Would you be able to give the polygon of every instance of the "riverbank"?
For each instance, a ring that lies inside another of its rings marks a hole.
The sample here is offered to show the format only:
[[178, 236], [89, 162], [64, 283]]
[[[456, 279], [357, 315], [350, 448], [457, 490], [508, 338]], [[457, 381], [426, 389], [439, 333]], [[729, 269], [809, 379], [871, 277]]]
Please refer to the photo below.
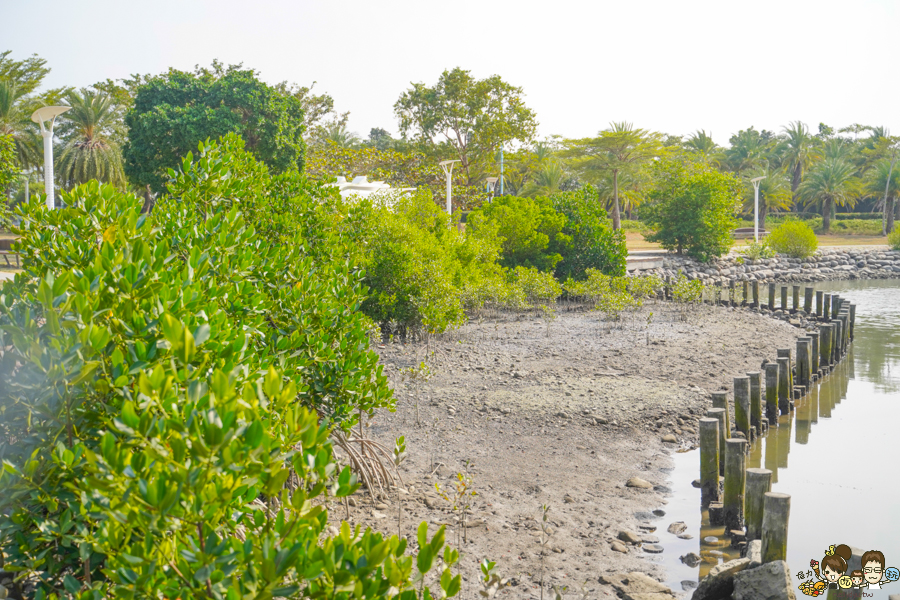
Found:
[[[705, 305], [692, 308], [684, 322], [673, 305], [651, 302], [622, 328], [612, 330], [591, 311], [562, 312], [550, 325], [534, 316], [510, 315], [463, 327], [454, 337], [431, 343], [430, 378], [417, 389], [402, 373], [425, 360], [425, 345], [387, 344], [377, 350], [399, 398], [397, 412], [379, 414], [368, 429], [373, 437], [391, 448], [396, 437], [405, 435], [408, 455], [401, 468], [407, 493], [401, 493], [403, 535], [411, 535], [418, 522], [447, 523], [455, 542], [454, 513], [434, 487], [451, 490], [459, 472], [472, 476], [468, 542], [463, 545], [464, 598], [475, 598], [477, 563], [484, 557], [498, 561], [498, 571], [513, 581], [507, 597], [538, 598], [542, 564], [545, 584], [567, 586], [572, 594], [584, 586], [596, 597], [616, 597], [615, 586], [599, 581], [600, 576], [639, 571], [661, 580], [665, 577], [658, 552], [666, 552], [668, 520], [658, 532], [648, 522], [665, 513], [673, 452], [693, 446], [697, 440], [697, 422], [711, 406], [710, 392], [731, 389], [733, 374], [759, 369], [761, 359], [795, 343], [797, 328], [753, 311]], [[397, 492], [373, 502], [361, 493], [355, 496], [350, 521], [397, 533]], [[541, 558], [540, 526], [542, 505], [549, 506], [548, 522], [552, 531]], [[333, 511], [335, 517], [346, 518], [342, 509]]]
[[866, 248], [858, 247], [821, 249], [808, 259], [796, 259], [784, 256], [767, 259], [752, 260], [743, 255], [734, 252], [722, 258], [703, 263], [689, 257], [670, 254], [660, 254], [661, 266], [635, 272], [639, 274], [655, 274], [661, 276], [674, 276], [681, 272], [690, 279], [698, 279], [709, 285], [721, 285], [733, 280], [741, 281], [780, 282], [813, 282], [837, 280], [900, 278], [900, 251], [890, 250], [888, 246]]

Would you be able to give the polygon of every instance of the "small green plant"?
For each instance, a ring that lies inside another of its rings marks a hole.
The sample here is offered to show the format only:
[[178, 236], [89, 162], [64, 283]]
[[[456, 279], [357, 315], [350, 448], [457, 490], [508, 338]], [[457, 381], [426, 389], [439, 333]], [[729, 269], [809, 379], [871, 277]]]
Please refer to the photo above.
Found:
[[483, 558], [480, 564], [482, 575], [480, 579], [480, 583], [483, 589], [479, 590], [479, 595], [485, 598], [491, 598], [495, 596], [499, 590], [507, 585], [507, 580], [493, 573], [496, 563]]
[[887, 239], [888, 243], [893, 250], [900, 250], [900, 222], [894, 226], [893, 231], [888, 234]]
[[678, 277], [673, 280], [672, 285], [672, 297], [678, 308], [680, 318], [683, 322], [687, 320], [690, 308], [700, 303], [705, 287], [701, 281], [688, 279], [683, 273], [679, 273]]
[[541, 561], [541, 575], [540, 579], [541, 593], [541, 597], [543, 600], [544, 588], [544, 565], [547, 547], [552, 534], [552, 530], [548, 522], [548, 516], [550, 509], [550, 505], [541, 505], [541, 523], [540, 521], [541, 534], [539, 540], [541, 547], [540, 559]]
[[416, 424], [420, 426], [419, 404], [419, 400], [421, 385], [429, 380], [433, 376], [433, 372], [427, 363], [423, 361], [418, 366], [406, 368], [401, 370], [402, 374], [409, 380], [413, 382], [415, 390], [415, 396]]
[[[401, 436], [396, 439], [392, 455], [395, 468], [399, 471], [399, 467], [405, 459], [407, 455], [405, 441], [405, 436]], [[397, 489], [398, 515], [398, 537], [402, 537], [401, 530], [402, 506], [402, 498], [400, 490], [400, 485]]]
[[796, 258], [806, 258], [814, 254], [818, 247], [818, 241], [812, 228], [804, 222], [795, 220], [789, 220], [777, 226], [768, 236], [768, 243], [774, 251]]
[[[765, 238], [761, 242], [751, 242], [739, 251], [742, 254], [747, 258], [754, 260], [773, 258], [775, 253]], [[740, 257], [738, 260], [739, 264], [743, 264], [743, 261]]]

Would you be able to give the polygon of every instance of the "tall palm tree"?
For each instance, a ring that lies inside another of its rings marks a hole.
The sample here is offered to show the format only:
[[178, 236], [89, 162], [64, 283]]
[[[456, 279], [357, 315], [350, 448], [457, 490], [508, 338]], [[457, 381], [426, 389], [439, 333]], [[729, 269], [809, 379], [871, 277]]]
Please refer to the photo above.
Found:
[[561, 186], [564, 182], [566, 176], [564, 171], [556, 161], [548, 160], [538, 172], [534, 175], [534, 179], [523, 186], [520, 193], [523, 197], [548, 196], [560, 191]]
[[348, 131], [345, 120], [334, 120], [325, 124], [320, 127], [317, 136], [319, 141], [326, 143], [331, 142], [342, 148], [350, 148], [359, 144], [360, 140], [359, 136], [355, 133]]
[[717, 166], [720, 162], [723, 155], [722, 150], [705, 130], [699, 130], [689, 136], [683, 143], [683, 147], [690, 153], [699, 157], [703, 162]]
[[794, 121], [784, 128], [783, 158], [791, 175], [791, 192], [794, 203], [798, 201], [798, 189], [801, 183], [803, 174], [811, 165], [817, 157], [816, 138], [810, 134], [808, 127], [800, 121]]
[[896, 153], [894, 156], [877, 161], [866, 174], [864, 182], [867, 190], [872, 196], [881, 197], [881, 201], [877, 204], [884, 210], [883, 229], [883, 235], [890, 232], [894, 229], [895, 209], [895, 203], [900, 192], [900, 167]]
[[19, 165], [23, 169], [42, 165], [41, 154], [42, 143], [30, 119], [30, 115], [37, 106], [33, 106], [25, 92], [25, 88], [10, 79], [0, 79], [0, 135], [8, 135], [12, 136]]
[[65, 98], [67, 104], [72, 108], [61, 116], [60, 138], [65, 141], [56, 165], [59, 179], [67, 188], [94, 179], [121, 187], [125, 185], [121, 150], [112, 138], [112, 134], [121, 116], [121, 112], [110, 96], [104, 93], [82, 88], [79, 92], [69, 92]]
[[746, 130], [741, 130], [730, 138], [730, 146], [725, 152], [726, 163], [728, 168], [735, 173], [740, 174], [747, 170], [758, 169], [767, 167], [770, 161], [773, 145], [772, 140], [765, 136], [760, 132], [751, 127]]
[[845, 206], [853, 206], [857, 199], [860, 188], [859, 181], [855, 174], [856, 170], [854, 166], [846, 160], [838, 158], [830, 158], [822, 161], [810, 170], [799, 189], [799, 199], [806, 205], [814, 205], [820, 208], [823, 219], [823, 233], [830, 233], [832, 214], [836, 205]]

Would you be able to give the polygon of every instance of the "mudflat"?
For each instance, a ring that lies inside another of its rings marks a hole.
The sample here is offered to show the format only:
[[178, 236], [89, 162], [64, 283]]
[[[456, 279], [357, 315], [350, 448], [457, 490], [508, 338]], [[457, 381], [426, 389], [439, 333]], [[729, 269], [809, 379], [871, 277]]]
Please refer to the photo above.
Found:
[[[391, 533], [400, 533], [415, 541], [415, 529], [423, 519], [431, 524], [430, 533], [446, 523], [448, 540], [461, 545], [462, 598], [478, 598], [478, 564], [484, 557], [497, 562], [497, 571], [512, 584], [499, 594], [503, 597], [539, 598], [542, 574], [547, 598], [553, 585], [565, 596], [585, 592], [588, 597], [615, 597], [615, 588], [598, 581], [604, 574], [640, 571], [660, 580], [664, 574], [654, 557], [665, 550], [666, 519], [660, 531], [652, 531], [645, 523], [666, 508], [672, 452], [696, 445], [699, 420], [711, 406], [710, 391], [732, 390], [732, 378], [759, 369], [763, 358], [775, 358], [777, 348], [793, 347], [799, 330], [784, 322], [744, 309], [704, 306], [684, 310], [668, 303], [650, 303], [615, 326], [600, 320], [597, 313], [580, 306], [562, 306], [551, 323], [534, 314], [499, 314], [421, 344], [384, 343], [376, 349], [397, 394], [397, 411], [378, 413], [365, 429], [367, 435], [392, 448], [396, 437], [405, 436], [407, 455], [400, 468], [404, 484], [374, 499], [359, 491], [346, 506], [333, 507], [332, 517], [360, 524]], [[460, 477], [469, 482], [465, 499], [454, 502]]]

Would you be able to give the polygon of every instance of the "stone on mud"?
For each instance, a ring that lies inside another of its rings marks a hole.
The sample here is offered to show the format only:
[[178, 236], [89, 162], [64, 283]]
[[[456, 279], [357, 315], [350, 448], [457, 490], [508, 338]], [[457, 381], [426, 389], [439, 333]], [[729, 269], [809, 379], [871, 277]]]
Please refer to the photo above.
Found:
[[693, 600], [721, 600], [729, 597], [734, 590], [736, 574], [748, 568], [750, 561], [746, 558], [739, 558], [713, 567], [705, 578], [699, 584], [693, 596]]
[[626, 484], [626, 487], [630, 487], [642, 489], [649, 489], [653, 488], [653, 484], [641, 478], [635, 476], [629, 479]]
[[786, 561], [774, 561], [752, 569], [748, 569], [733, 575], [733, 600], [795, 600], [796, 596], [792, 586], [791, 576]]

